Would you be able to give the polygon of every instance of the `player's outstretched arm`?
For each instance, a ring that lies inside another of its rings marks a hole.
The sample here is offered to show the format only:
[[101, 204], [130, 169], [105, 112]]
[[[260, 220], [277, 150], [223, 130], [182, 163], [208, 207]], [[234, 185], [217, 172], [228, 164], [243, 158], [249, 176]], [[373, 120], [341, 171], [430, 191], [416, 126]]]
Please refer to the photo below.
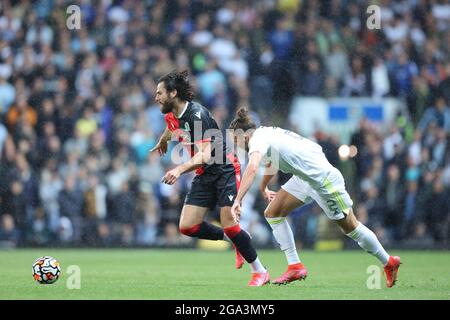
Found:
[[276, 174], [278, 170], [274, 171], [274, 169], [271, 163], [268, 163], [265, 167], [265, 171], [260, 186], [260, 191], [262, 194], [264, 198], [268, 203], [272, 201], [275, 198], [276, 192], [272, 191], [268, 189], [268, 185], [269, 183]]
[[168, 149], [168, 141], [172, 140], [171, 139], [171, 132], [166, 126], [165, 130], [160, 138], [158, 142], [150, 151], [150, 153], [151, 153], [157, 150], [160, 155], [160, 156], [164, 156], [166, 153]]
[[249, 189], [255, 177], [259, 167], [262, 158], [262, 154], [257, 151], [251, 153], [249, 158], [249, 162], [247, 166], [241, 181], [240, 187], [234, 203], [231, 210], [233, 215], [237, 215], [239, 218], [241, 209], [240, 206], [243, 198]]
[[162, 179], [162, 182], [171, 185], [175, 183], [181, 174], [194, 170], [201, 166], [205, 164], [210, 160], [211, 156], [211, 142], [204, 142], [198, 145], [199, 150], [190, 160], [185, 163], [180, 165], [169, 171], [168, 171]]

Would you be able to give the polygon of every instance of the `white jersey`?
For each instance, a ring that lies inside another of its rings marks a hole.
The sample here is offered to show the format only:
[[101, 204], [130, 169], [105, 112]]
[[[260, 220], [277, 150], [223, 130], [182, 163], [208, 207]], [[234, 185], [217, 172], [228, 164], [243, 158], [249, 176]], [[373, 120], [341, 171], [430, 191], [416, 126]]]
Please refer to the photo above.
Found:
[[275, 167], [283, 172], [292, 174], [299, 177], [307, 182], [314, 188], [320, 188], [329, 174], [334, 168], [328, 161], [320, 145], [291, 131], [276, 127], [259, 127], [254, 132], [249, 142], [249, 155], [253, 152], [259, 151], [263, 156], [264, 161], [272, 163]]

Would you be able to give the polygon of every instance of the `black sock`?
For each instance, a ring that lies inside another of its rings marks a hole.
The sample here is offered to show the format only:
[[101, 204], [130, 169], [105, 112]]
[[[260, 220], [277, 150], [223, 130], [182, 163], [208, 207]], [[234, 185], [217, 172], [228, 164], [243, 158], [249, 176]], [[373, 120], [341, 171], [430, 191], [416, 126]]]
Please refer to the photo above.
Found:
[[224, 238], [224, 230], [221, 228], [209, 223], [203, 221], [202, 223], [193, 226], [188, 228], [180, 228], [180, 232], [186, 235], [191, 237], [195, 237], [200, 239], [215, 240], [223, 240]]
[[236, 247], [241, 254], [248, 263], [251, 263], [255, 261], [257, 257], [256, 251], [252, 244], [251, 239], [247, 232], [241, 230], [239, 224], [231, 227], [224, 229], [225, 234], [229, 237]]

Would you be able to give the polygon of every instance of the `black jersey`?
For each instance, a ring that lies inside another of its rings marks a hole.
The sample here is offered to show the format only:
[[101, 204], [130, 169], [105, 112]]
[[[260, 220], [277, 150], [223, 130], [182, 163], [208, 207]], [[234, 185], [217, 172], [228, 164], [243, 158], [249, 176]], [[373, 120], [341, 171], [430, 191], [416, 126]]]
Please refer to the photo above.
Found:
[[226, 160], [231, 153], [226, 146], [225, 139], [210, 111], [197, 102], [188, 102], [187, 106], [182, 112], [178, 118], [171, 112], [165, 115], [165, 119], [168, 129], [175, 134], [179, 141], [185, 145], [189, 150], [192, 157], [197, 151], [196, 145], [205, 142], [211, 142], [212, 146], [212, 153], [213, 163], [204, 165], [196, 170], [196, 174], [199, 175], [206, 171], [211, 173], [220, 171], [220, 166], [226, 164]]

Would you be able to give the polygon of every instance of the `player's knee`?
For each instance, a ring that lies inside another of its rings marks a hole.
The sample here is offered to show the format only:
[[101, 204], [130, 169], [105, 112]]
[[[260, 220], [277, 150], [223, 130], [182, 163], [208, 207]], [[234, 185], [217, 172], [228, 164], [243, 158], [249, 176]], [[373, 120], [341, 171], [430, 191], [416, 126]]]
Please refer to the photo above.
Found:
[[239, 224], [239, 222], [236, 217], [234, 217], [230, 215], [231, 216], [222, 216], [220, 221], [221, 225], [223, 228], [227, 228], [233, 226], [237, 224]]
[[356, 229], [359, 223], [359, 222], [354, 215], [351, 209], [348, 215], [347, 214], [345, 218], [336, 221], [341, 230], [344, 234], [347, 234], [351, 232]]
[[270, 207], [267, 207], [264, 212], [265, 219], [266, 218], [275, 218], [281, 216], [280, 211]]

